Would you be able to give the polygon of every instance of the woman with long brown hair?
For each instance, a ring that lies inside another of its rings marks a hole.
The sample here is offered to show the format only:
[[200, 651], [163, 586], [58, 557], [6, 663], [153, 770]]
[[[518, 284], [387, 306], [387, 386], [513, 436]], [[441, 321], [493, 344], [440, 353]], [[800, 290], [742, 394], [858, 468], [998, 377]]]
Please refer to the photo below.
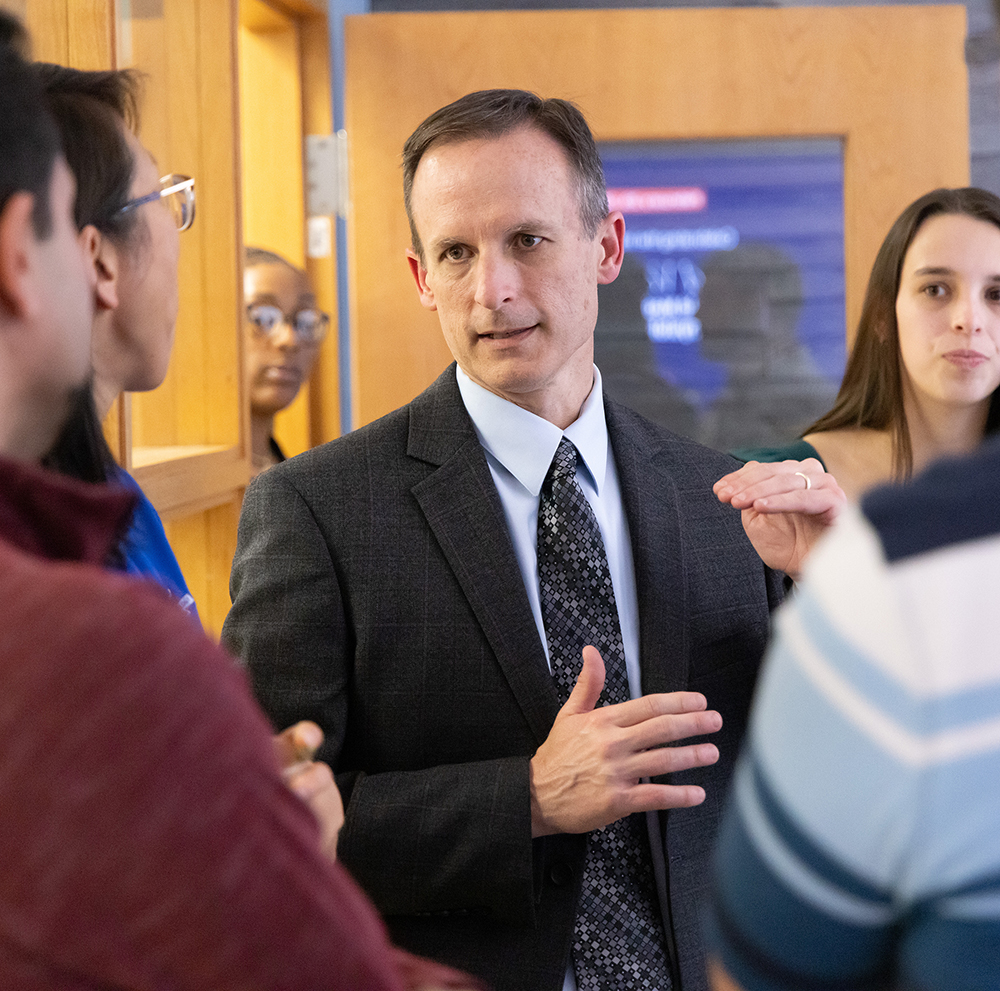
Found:
[[744, 523], [751, 527], [753, 514], [795, 511], [801, 501], [817, 499], [808, 490], [833, 476], [848, 497], [857, 498], [875, 484], [904, 480], [940, 456], [969, 452], [1000, 425], [1000, 197], [978, 188], [936, 189], [910, 204], [894, 223], [878, 252], [870, 278], [855, 342], [835, 406], [807, 429], [802, 438], [785, 449], [734, 452], [748, 464], [715, 483], [718, 498], [752, 514]]

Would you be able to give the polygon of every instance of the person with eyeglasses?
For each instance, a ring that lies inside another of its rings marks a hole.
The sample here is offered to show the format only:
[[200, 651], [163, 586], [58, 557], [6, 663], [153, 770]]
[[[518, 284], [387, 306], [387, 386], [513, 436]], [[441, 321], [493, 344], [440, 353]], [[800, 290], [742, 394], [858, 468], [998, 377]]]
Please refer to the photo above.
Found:
[[[132, 132], [138, 125], [139, 76], [128, 70], [84, 71], [38, 62], [33, 67], [59, 134], [68, 164], [78, 183], [74, 214], [81, 245], [96, 274], [91, 346], [92, 369], [90, 381], [75, 394], [74, 407], [43, 465], [85, 482], [110, 483], [129, 490], [135, 503], [129, 524], [103, 561], [106, 567], [153, 581], [167, 590], [190, 615], [197, 619], [195, 606], [155, 509], [129, 474], [116, 464], [100, 425], [119, 392], [151, 390], [160, 384], [168, 368], [178, 304], [178, 232], [188, 229], [195, 217], [194, 180], [177, 174], [158, 179], [158, 168]], [[315, 726], [301, 722], [276, 737], [275, 746], [284, 765], [294, 769], [287, 776], [287, 785], [312, 808], [322, 826], [325, 853], [332, 854], [343, 815], [340, 797], [326, 768], [308, 759], [323, 737]]]
[[287, 458], [273, 435], [275, 415], [291, 404], [310, 374], [329, 323], [328, 315], [318, 309], [308, 274], [280, 255], [257, 247], [247, 247], [245, 252], [244, 285], [247, 332], [245, 354], [246, 379], [250, 398], [251, 420], [252, 474], [256, 475]]
[[194, 178], [178, 175], [164, 176], [133, 132], [138, 129], [139, 75], [129, 70], [87, 72], [47, 63], [34, 63], [50, 110], [60, 132], [67, 159], [79, 185], [74, 217], [98, 274], [92, 337], [92, 387], [78, 396], [76, 408], [46, 460], [46, 466], [85, 481], [116, 483], [132, 491], [138, 501], [128, 529], [112, 549], [107, 565], [155, 581], [166, 589], [190, 615], [197, 619], [197, 609], [155, 509], [129, 474], [116, 463], [100, 427], [119, 393], [152, 390], [162, 383], [168, 369], [178, 308], [179, 232], [189, 228], [195, 216]]

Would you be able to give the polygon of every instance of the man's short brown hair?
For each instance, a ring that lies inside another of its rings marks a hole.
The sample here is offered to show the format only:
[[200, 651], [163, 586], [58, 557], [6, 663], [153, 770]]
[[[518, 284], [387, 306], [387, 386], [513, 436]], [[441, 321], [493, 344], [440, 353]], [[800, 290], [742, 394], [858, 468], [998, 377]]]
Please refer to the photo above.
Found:
[[560, 144], [578, 181], [581, 223], [589, 236], [593, 236], [609, 212], [603, 168], [591, 131], [582, 113], [573, 103], [557, 98], [544, 99], [531, 92], [509, 89], [494, 89], [473, 92], [438, 110], [422, 122], [405, 143], [403, 153], [404, 201], [411, 232], [412, 246], [423, 262], [423, 250], [413, 218], [411, 198], [414, 175], [424, 153], [435, 143], [499, 137], [523, 127], [534, 127], [547, 134]]

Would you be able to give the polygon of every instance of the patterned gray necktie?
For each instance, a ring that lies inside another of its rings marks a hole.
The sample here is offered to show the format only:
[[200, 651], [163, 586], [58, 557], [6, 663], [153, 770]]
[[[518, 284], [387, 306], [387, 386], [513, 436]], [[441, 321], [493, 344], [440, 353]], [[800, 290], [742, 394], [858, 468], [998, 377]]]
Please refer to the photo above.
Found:
[[[606, 666], [606, 681], [598, 705], [621, 703], [630, 699], [618, 613], [604, 545], [594, 513], [576, 479], [577, 450], [565, 436], [561, 441], [543, 485], [539, 508], [537, 542], [541, 605], [553, 674], [561, 704], [567, 700], [582, 667], [581, 649], [590, 643], [600, 650]], [[572, 955], [579, 991], [610, 991], [623, 988], [665, 991], [671, 986], [644, 814], [639, 812], [590, 833], [581, 898], [576, 917]]]

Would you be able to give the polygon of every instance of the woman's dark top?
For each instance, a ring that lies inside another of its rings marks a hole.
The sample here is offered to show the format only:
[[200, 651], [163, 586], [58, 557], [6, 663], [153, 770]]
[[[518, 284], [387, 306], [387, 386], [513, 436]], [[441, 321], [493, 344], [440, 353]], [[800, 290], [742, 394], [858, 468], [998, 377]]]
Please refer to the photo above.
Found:
[[731, 455], [745, 463], [752, 460], [760, 462], [776, 462], [786, 460], [795, 460], [799, 461], [811, 458], [818, 459], [826, 471], [826, 466], [821, 456], [811, 444], [801, 439], [782, 447], [772, 448], [746, 448], [730, 451]]

